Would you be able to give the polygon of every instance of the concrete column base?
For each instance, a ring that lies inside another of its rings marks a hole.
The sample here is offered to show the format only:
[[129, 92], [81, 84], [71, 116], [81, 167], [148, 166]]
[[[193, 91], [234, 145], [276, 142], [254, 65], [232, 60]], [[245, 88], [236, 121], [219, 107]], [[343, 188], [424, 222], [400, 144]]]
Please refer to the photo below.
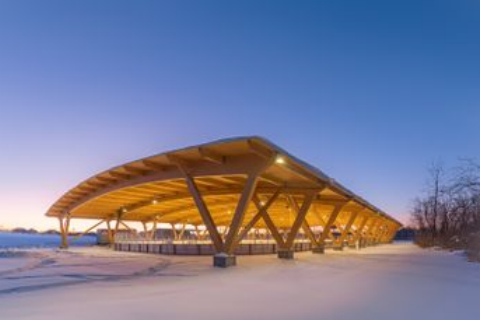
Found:
[[323, 254], [325, 253], [325, 249], [324, 246], [316, 246], [318, 247], [313, 247], [312, 249], [312, 253], [319, 254]]
[[231, 255], [224, 253], [218, 253], [220, 254], [215, 254], [213, 257], [213, 265], [214, 267], [225, 268], [229, 267], [237, 265], [236, 264], [236, 257], [235, 255]]
[[279, 259], [294, 259], [294, 251], [289, 249], [278, 249], [277, 254]]

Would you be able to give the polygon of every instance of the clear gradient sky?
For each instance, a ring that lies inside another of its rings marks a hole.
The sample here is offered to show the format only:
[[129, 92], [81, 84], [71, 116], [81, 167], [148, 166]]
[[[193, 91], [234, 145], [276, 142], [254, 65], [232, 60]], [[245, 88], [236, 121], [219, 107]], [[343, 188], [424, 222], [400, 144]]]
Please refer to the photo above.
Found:
[[469, 157], [479, 161], [479, 38], [479, 2], [475, 0], [324, 1], [38, 1], [11, 0], [0, 2], [0, 226], [57, 227], [57, 220], [44, 217], [45, 211], [61, 194], [82, 180], [104, 169], [162, 151], [231, 136], [261, 135], [321, 169], [374, 204], [404, 221], [413, 199], [423, 188], [426, 169], [432, 161], [441, 161], [448, 166], [455, 165], [458, 158]]

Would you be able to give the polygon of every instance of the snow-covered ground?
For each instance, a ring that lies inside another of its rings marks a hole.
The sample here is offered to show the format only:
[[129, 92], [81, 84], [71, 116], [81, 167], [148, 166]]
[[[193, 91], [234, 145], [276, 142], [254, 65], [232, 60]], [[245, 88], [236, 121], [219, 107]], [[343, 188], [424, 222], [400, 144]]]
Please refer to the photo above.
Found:
[[323, 256], [300, 252], [293, 261], [282, 261], [273, 256], [238, 256], [238, 266], [227, 269], [215, 269], [211, 267], [212, 257], [188, 257], [160, 256], [112, 251], [100, 248], [77, 248], [64, 252], [53, 250], [32, 250], [25, 256], [0, 257], [0, 319], [197, 319], [354, 319], [358, 320], [393, 319], [479, 319], [480, 283], [479, 264], [469, 263], [461, 254], [430, 250], [422, 250], [408, 243], [370, 247], [361, 251], [329, 252]]

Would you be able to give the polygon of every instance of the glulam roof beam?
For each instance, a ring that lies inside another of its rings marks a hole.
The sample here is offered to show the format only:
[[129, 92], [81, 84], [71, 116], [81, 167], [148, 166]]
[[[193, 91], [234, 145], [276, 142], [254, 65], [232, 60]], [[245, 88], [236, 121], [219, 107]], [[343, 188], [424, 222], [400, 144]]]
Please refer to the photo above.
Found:
[[[400, 223], [317, 169], [303, 162], [266, 140], [256, 137], [246, 137], [215, 142], [156, 155], [125, 164], [100, 173], [86, 180], [63, 195], [48, 211], [48, 216], [63, 216], [70, 213], [72, 217], [103, 219], [121, 207], [132, 211], [124, 218], [140, 219], [152, 214], [155, 208], [167, 208], [171, 211], [186, 205], [181, 200], [194, 201], [185, 179], [185, 173], [179, 169], [178, 162], [192, 178], [202, 196], [210, 203], [210, 199], [236, 193], [241, 196], [249, 169], [260, 165], [268, 160], [273, 161], [268, 171], [258, 173], [255, 191], [260, 198], [269, 198], [279, 186], [283, 188], [298, 201], [304, 193], [316, 188], [327, 188], [329, 196], [317, 193], [312, 200], [312, 207], [336, 206], [349, 198], [350, 202], [342, 212], [348, 212], [357, 206], [366, 209], [362, 215], [384, 220], [382, 229], [386, 234], [391, 222], [394, 229], [400, 227]], [[284, 224], [280, 219], [287, 219], [288, 211], [283, 212], [277, 204], [269, 209], [274, 215], [276, 222]], [[345, 227], [349, 222], [346, 214], [339, 214], [338, 222]], [[155, 198], [163, 205], [154, 206], [148, 203]], [[214, 208], [213, 213], [217, 219], [223, 219], [221, 214]], [[351, 227], [358, 229], [360, 217]], [[188, 215], [195, 214], [195, 209], [184, 212]], [[182, 217], [183, 212], [179, 212], [171, 217]], [[316, 221], [313, 215], [309, 220], [311, 224]], [[231, 243], [235, 242], [232, 233], [229, 237]], [[323, 213], [324, 220], [328, 220], [328, 215]], [[279, 201], [286, 201], [284, 196]], [[246, 224], [243, 222], [233, 227]]]

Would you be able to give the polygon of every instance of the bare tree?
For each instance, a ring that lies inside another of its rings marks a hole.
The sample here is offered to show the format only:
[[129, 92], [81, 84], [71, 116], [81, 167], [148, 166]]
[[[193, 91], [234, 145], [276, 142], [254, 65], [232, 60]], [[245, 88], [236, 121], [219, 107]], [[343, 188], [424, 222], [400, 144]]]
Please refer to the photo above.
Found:
[[442, 166], [437, 164], [430, 167], [427, 187], [423, 195], [415, 200], [411, 215], [411, 220], [418, 230], [417, 242], [422, 246], [431, 246], [436, 245], [451, 249], [466, 249], [474, 259], [479, 260], [480, 196], [479, 173], [479, 164], [469, 160], [462, 160], [460, 166], [450, 170], [448, 177]]

